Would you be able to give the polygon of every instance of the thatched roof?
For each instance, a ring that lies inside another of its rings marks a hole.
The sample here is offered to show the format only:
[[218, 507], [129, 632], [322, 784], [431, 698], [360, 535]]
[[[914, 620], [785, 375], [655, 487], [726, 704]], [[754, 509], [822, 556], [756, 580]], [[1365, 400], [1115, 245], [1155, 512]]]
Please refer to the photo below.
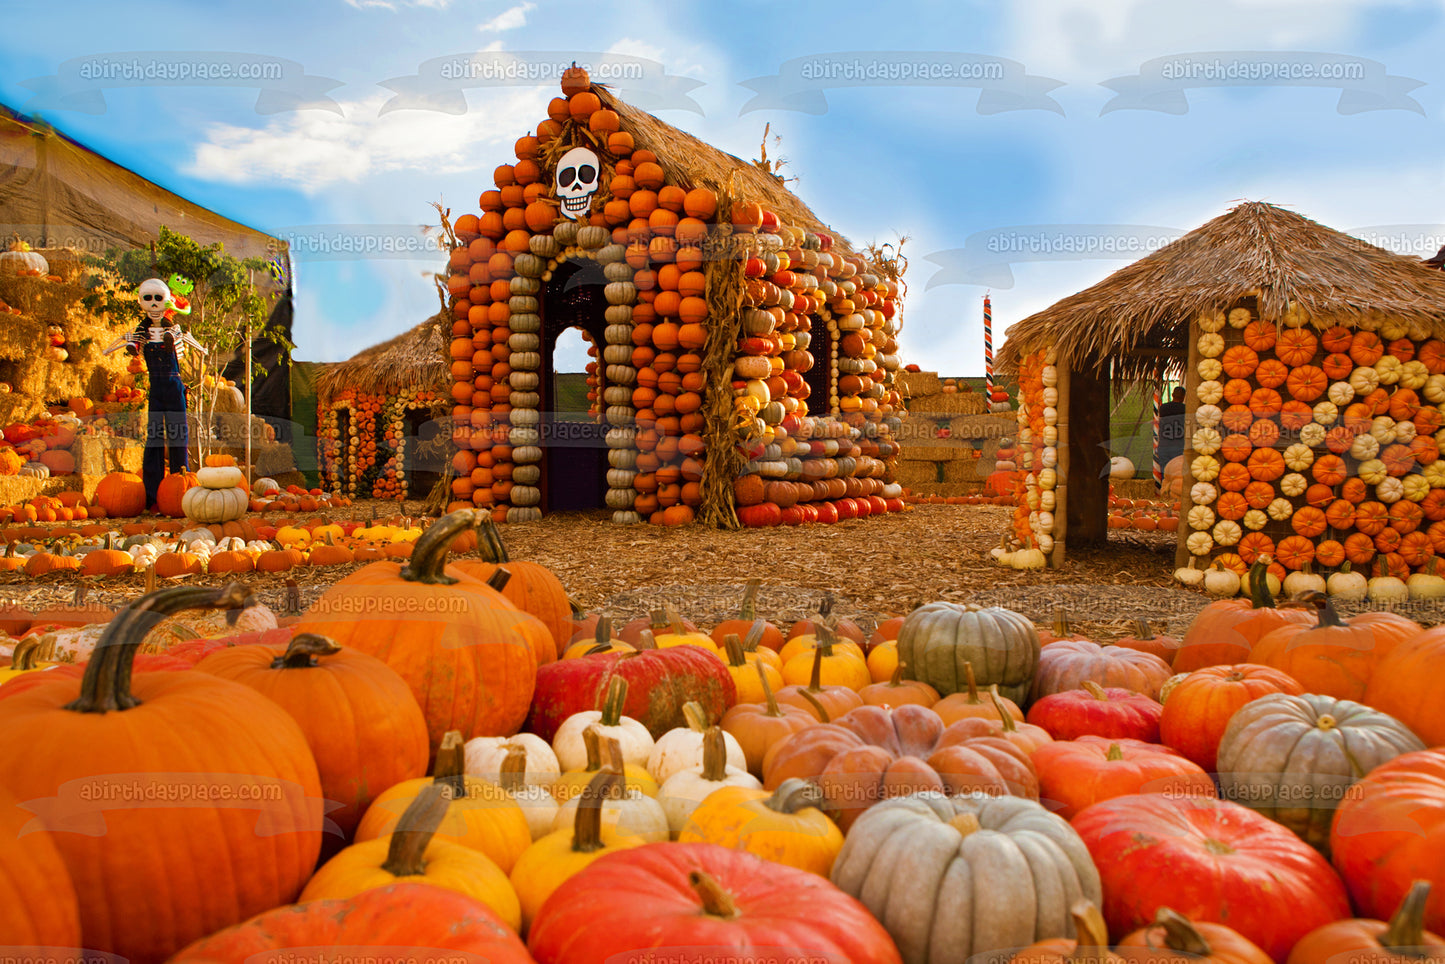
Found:
[[715, 191], [726, 191], [739, 200], [754, 201], [777, 214], [785, 223], [828, 234], [834, 239], [834, 249], [845, 255], [866, 254], [820, 220], [814, 212], [777, 177], [752, 162], [723, 151], [651, 115], [620, 100], [604, 86], [593, 85], [592, 91], [598, 95], [604, 108], [613, 109], [619, 116], [621, 129], [633, 135], [635, 148], [651, 150], [656, 154], [666, 173], [666, 183], [684, 187], [707, 187]]
[[407, 389], [428, 389], [445, 393], [450, 389], [451, 378], [447, 356], [451, 324], [449, 316], [440, 312], [418, 325], [384, 342], [366, 349], [346, 361], [326, 364], [316, 379], [315, 385], [318, 399], [325, 402], [348, 388], [362, 393], [393, 395]]
[[1431, 270], [1416, 258], [1398, 255], [1268, 203], [1246, 202], [1088, 288], [1012, 325], [997, 360], [1000, 368], [1014, 371], [1024, 355], [1047, 344], [1058, 345], [1059, 362], [1075, 369], [1094, 368], [1111, 357], [1125, 375], [1153, 372], [1157, 358], [1128, 355], [1141, 348], [1188, 349], [1189, 321], [1204, 310], [1226, 308], [1253, 296], [1259, 317], [1278, 322], [1292, 301], [1312, 316], [1335, 318], [1348, 323], [1370, 312], [1421, 323], [1445, 336], [1445, 272]]

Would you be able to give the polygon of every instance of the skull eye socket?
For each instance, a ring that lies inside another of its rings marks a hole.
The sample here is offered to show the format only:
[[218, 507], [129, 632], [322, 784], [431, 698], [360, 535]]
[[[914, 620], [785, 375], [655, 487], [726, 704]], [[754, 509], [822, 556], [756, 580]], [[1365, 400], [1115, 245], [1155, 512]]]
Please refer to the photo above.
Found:
[[562, 187], [570, 187], [576, 178], [578, 173], [576, 168], [568, 167], [558, 174], [558, 184]]
[[163, 296], [156, 294], [141, 295], [141, 301], [153, 302], [159, 302], [164, 300]]
[[589, 184], [593, 183], [596, 177], [596, 170], [590, 165], [582, 165], [578, 171], [578, 182], [581, 184]]

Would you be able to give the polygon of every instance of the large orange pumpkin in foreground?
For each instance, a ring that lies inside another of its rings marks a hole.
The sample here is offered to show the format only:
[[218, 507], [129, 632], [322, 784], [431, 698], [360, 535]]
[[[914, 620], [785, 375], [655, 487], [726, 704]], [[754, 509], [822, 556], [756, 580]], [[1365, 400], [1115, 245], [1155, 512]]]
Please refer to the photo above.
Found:
[[316, 633], [381, 659], [408, 683], [426, 718], [433, 755], [447, 730], [460, 730], [464, 737], [514, 735], [526, 717], [535, 685], [537, 666], [534, 650], [518, 624], [532, 618], [498, 599], [486, 585], [446, 565], [447, 548], [455, 537], [475, 524], [476, 511], [458, 510], [433, 523], [417, 540], [409, 561], [378, 561], [342, 579], [324, 593], [295, 627], [296, 631]]
[[1312, 622], [1309, 611], [1301, 609], [1276, 607], [1265, 580], [1266, 565], [1258, 560], [1250, 569], [1247, 579], [1250, 594], [1246, 597], [1218, 600], [1207, 605], [1196, 617], [1183, 638], [1172, 664], [1173, 673], [1184, 673], [1210, 666], [1246, 662], [1255, 644], [1267, 633], [1282, 626], [1292, 624], [1307, 626]]
[[539, 663], [554, 661], [571, 639], [573, 610], [565, 587], [551, 570], [537, 563], [511, 560], [501, 536], [494, 522], [488, 517], [481, 521], [478, 536], [478, 548], [484, 560], [456, 559], [453, 564], [459, 570], [485, 583], [499, 566], [505, 566], [511, 575], [501, 592], [519, 608], [541, 620], [548, 629], [553, 643], [550, 653], [544, 653]]
[[1283, 671], [1298, 681], [1305, 691], [1357, 702], [1362, 700], [1378, 664], [1400, 644], [1420, 634], [1422, 629], [1419, 624], [1399, 614], [1387, 611], [1365, 612], [1346, 620], [1340, 618], [1324, 593], [1312, 592], [1300, 599], [1316, 607], [1319, 621], [1313, 627], [1289, 625], [1272, 630], [1260, 639], [1252, 650], [1248, 661]]
[[245, 686], [195, 671], [130, 674], [130, 665], [147, 632], [165, 616], [196, 607], [238, 609], [250, 600], [242, 586], [222, 588], [179, 587], [148, 594], [119, 613], [101, 636], [83, 679], [57, 678], [0, 702], [0, 783], [29, 804], [65, 863], [77, 890], [85, 947], [137, 961], [162, 961], [193, 940], [295, 899], [313, 869], [321, 846], [322, 797], [316, 765], [301, 729], [281, 707]]
[[98, 505], [103, 508], [109, 518], [137, 516], [146, 509], [146, 496], [144, 483], [140, 476], [126, 472], [115, 472], [104, 476], [98, 484], [94, 501]]
[[8, 792], [0, 789], [0, 932], [7, 946], [14, 948], [47, 947], [78, 948], [82, 946], [77, 897], [67, 869], [49, 834], [28, 832], [36, 814], [22, 807]]

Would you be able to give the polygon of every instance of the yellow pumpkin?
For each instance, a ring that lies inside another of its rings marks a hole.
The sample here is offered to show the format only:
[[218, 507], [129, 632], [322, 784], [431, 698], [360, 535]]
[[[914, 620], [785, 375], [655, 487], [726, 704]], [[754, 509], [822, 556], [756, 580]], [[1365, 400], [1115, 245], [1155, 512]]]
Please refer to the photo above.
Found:
[[870, 671], [860, 649], [852, 641], [838, 642], [829, 629], [824, 628], [815, 645], [786, 660], [783, 669], [783, 681], [789, 685], [809, 685], [813, 678], [816, 663], [818, 682], [824, 686], [842, 685], [856, 691], [872, 682]]
[[765, 859], [812, 872], [827, 878], [845, 839], [841, 830], [825, 812], [822, 792], [815, 783], [797, 778], [784, 780], [774, 791], [736, 786], [723, 787], [709, 794], [692, 814], [678, 838], [679, 842], [707, 842], [730, 848], [743, 850]]
[[450, 795], [447, 786], [433, 783], [417, 794], [399, 820], [395, 833], [354, 844], [337, 854], [313, 875], [297, 900], [346, 899], [363, 892], [401, 881], [421, 882], [463, 893], [489, 906], [514, 931], [521, 927], [521, 904], [506, 874], [489, 858], [475, 849], [434, 836], [450, 807]]
[[[564, 772], [549, 788], [558, 804], [563, 804], [582, 793], [604, 767], [615, 767], [624, 758], [620, 743], [616, 738], [601, 739], [596, 724], [585, 727], [582, 734], [587, 757], [586, 768]], [[660, 786], [644, 767], [634, 764], [626, 764], [622, 768], [627, 790], [651, 797], [656, 797]]]

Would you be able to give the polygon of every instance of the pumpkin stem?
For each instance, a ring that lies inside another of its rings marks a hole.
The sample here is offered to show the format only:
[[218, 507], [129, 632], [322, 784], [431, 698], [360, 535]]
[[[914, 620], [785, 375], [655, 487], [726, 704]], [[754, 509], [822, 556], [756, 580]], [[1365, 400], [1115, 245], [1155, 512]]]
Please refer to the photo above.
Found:
[[730, 667], [737, 668], [744, 668], [746, 664], [745, 652], [742, 643], [736, 634], [727, 634], [724, 640], [724, 647]]
[[753, 577], [746, 582], [739, 610], [739, 619], [750, 621], [756, 619], [756, 596], [762, 580]]
[[971, 705], [979, 704], [982, 702], [977, 693], [976, 679], [971, 662], [972, 661], [965, 661], [964, 666], [968, 692], [967, 702]]
[[821, 692], [821, 672], [824, 653], [820, 639], [815, 646], [809, 681], [806, 689], [813, 692]]
[[1149, 641], [1155, 638], [1151, 628], [1146, 620], [1142, 618], [1136, 618], [1134, 622], [1135, 624], [1135, 638], [1142, 641]]
[[900, 687], [904, 681], [903, 674], [904, 665], [900, 662], [895, 668], [887, 684], [890, 687]]
[[742, 646], [745, 652], [755, 652], [760, 644], [767, 626], [766, 622], [760, 619], [755, 619], [751, 624], [747, 635], [742, 641]]
[[511, 561], [498, 527], [489, 514], [479, 513], [477, 519], [477, 547], [479, 555], [487, 562], [496, 565], [501, 565]]
[[831, 723], [831, 716], [827, 710], [808, 688], [800, 688], [795, 691], [812, 706], [820, 722], [825, 723]]
[[34, 635], [21, 638], [15, 642], [12, 654], [10, 669], [17, 671], [28, 671], [36, 668], [36, 651], [39, 646], [39, 637]]
[[443, 787], [432, 784], [422, 789], [403, 812], [390, 838], [386, 860], [380, 868], [398, 878], [404, 877], [423, 876], [426, 868], [425, 853], [436, 831], [446, 815], [450, 805], [450, 798]]
[[404, 581], [433, 585], [452, 585], [457, 581], [455, 577], [445, 575], [445, 570], [449, 548], [453, 540], [463, 531], [476, 525], [478, 513], [474, 510], [461, 509], [444, 516], [433, 523], [419, 536], [414, 544], [412, 554], [398, 574]]
[[1315, 606], [1318, 612], [1317, 628], [1344, 627], [1348, 624], [1340, 617], [1326, 594], [1316, 591], [1310, 591], [1302, 594], [1297, 598], [1303, 603]]
[[619, 674], [615, 674], [610, 681], [602, 704], [600, 708], [601, 716], [599, 721], [603, 726], [612, 727], [618, 726], [623, 715], [623, 710], [628, 691], [628, 682]]
[[649, 616], [651, 629], [654, 636], [667, 633], [671, 628], [669, 624], [665, 610], [660, 609], [650, 611]]
[[1268, 587], [1267, 576], [1267, 565], [1261, 557], [1252, 565], [1247, 575], [1249, 594], [1251, 601], [1251, 608], [1256, 609], [1266, 608], [1272, 609], [1277, 607]]
[[1155, 920], [1146, 938], [1150, 950], [1158, 950], [1153, 942], [1153, 928], [1158, 927], [1164, 930], [1164, 947], [1175, 952], [1193, 957], [1208, 958], [1214, 953], [1205, 936], [1187, 918], [1168, 907], [1161, 907], [1157, 910]]
[[486, 584], [498, 593], [502, 593], [511, 579], [511, 574], [509, 570], [502, 566], [498, 566], [488, 577]]
[[525, 747], [519, 744], [510, 744], [500, 766], [499, 777], [499, 784], [508, 795], [513, 795], [524, 790], [526, 786], [525, 776], [527, 759], [527, 752]]
[[1100, 910], [1091, 902], [1081, 899], [1070, 908], [1070, 915], [1076, 928], [1076, 947], [1067, 960], [1081, 964], [1088, 962], [1103, 964], [1108, 960], [1108, 931]]
[[574, 821], [572, 851], [579, 853], [591, 853], [602, 849], [606, 846], [602, 839], [603, 800], [619, 798], [624, 786], [624, 778], [622, 772], [609, 767], [598, 772], [581, 792]]
[[763, 801], [763, 805], [776, 812], [790, 815], [807, 808], [826, 810], [827, 802], [822, 790], [814, 781], [797, 778], [788, 778], [782, 782], [769, 798]]
[[318, 656], [332, 655], [341, 651], [340, 645], [330, 638], [316, 633], [300, 633], [292, 638], [285, 651], [271, 662], [270, 667], [274, 669], [295, 669], [316, 667], [319, 663]]
[[433, 783], [445, 786], [453, 799], [463, 799], [466, 795], [465, 772], [465, 740], [460, 731], [452, 730], [445, 734], [439, 745], [433, 766]]
[[1110, 744], [1109, 748], [1106, 754], [1106, 760], [1113, 762], [1122, 761], [1123, 757], [1122, 747], [1116, 742]]
[[1061, 604], [1054, 606], [1052, 630], [1053, 634], [1056, 638], [1064, 638], [1071, 635], [1066, 608]]
[[710, 916], [729, 920], [738, 917], [740, 913], [733, 899], [714, 878], [703, 871], [695, 870], [689, 873], [688, 882], [700, 899], [703, 911]]
[[723, 730], [718, 726], [711, 726], [704, 734], [702, 743], [703, 755], [701, 770], [703, 779], [709, 782], [723, 782], [727, 776], [727, 749]]
[[1086, 680], [1081, 682], [1080, 686], [1090, 694], [1095, 700], [1107, 700], [1108, 697], [1104, 689], [1097, 682], [1090, 680]]
[[707, 713], [701, 704], [695, 701], [687, 701], [683, 707], [683, 713], [687, 726], [695, 732], [706, 732], [710, 724]]
[[594, 640], [597, 645], [606, 646], [610, 647], [612, 636], [612, 623], [610, 617], [604, 616], [599, 616], [595, 628]]
[[653, 650], [657, 649], [654, 635], [650, 629], [643, 629], [638, 636], [638, 641], [635, 648], [639, 651], [646, 650]]
[[773, 718], [781, 717], [783, 714], [777, 701], [761, 660], [757, 660], [754, 664], [763, 689], [767, 709], [766, 715]]
[[673, 634], [680, 637], [685, 635], [686, 631], [683, 625], [681, 616], [670, 602], [665, 604], [664, 611], [668, 626]]
[[1004, 705], [997, 689], [997, 684], [991, 684], [989, 691], [991, 699], [1000, 717], [1002, 727], [1005, 733], [1017, 732], [1016, 722], [1013, 716]]
[[585, 768], [586, 772], [597, 772], [603, 768], [601, 735], [595, 723], [586, 727], [581, 733], [587, 760]]
[[79, 698], [63, 707], [74, 712], [97, 713], [130, 709], [141, 703], [130, 692], [133, 660], [148, 633], [167, 616], [189, 609], [228, 609], [227, 622], [233, 625], [240, 610], [255, 602], [249, 588], [239, 583], [230, 583], [222, 587], [178, 587], [161, 590], [144, 596], [122, 609], [108, 624], [98, 640], [82, 680]]
[[1380, 945], [1389, 953], [1414, 958], [1424, 958], [1428, 957], [1424, 935], [1424, 919], [1425, 909], [1431, 890], [1431, 882], [1424, 880], [1415, 880], [1386, 928], [1377, 939]]
[[980, 830], [981, 825], [975, 813], [969, 812], [960, 812], [946, 822], [947, 824], [959, 832], [961, 836], [966, 837]]

